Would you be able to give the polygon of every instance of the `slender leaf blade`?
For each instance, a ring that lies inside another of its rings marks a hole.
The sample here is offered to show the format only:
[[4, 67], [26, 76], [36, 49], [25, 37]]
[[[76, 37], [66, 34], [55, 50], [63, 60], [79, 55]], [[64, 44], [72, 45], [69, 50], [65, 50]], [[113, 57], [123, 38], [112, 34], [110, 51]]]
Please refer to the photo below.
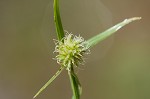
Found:
[[102, 41], [113, 34], [126, 25], [134, 21], [139, 20], [142, 18], [140, 17], [134, 17], [132, 18], [126, 19], [123, 21], [119, 23], [105, 31], [93, 37], [88, 40], [87, 41], [88, 45], [87, 43], [87, 47], [91, 47]]
[[61, 73], [64, 68], [65, 67], [61, 67], [55, 74], [54, 76], [53, 74], [53, 77], [49, 79], [47, 83], [37, 92], [33, 98], [36, 98], [46, 87], [47, 89], [47, 86], [51, 84], [55, 79], [56, 78], [57, 78], [60, 73]]
[[61, 20], [59, 8], [59, 0], [54, 0], [54, 6], [53, 4], [54, 8], [54, 18], [56, 31], [57, 36], [58, 40], [62, 40], [63, 36], [64, 38], [64, 33], [63, 26]]

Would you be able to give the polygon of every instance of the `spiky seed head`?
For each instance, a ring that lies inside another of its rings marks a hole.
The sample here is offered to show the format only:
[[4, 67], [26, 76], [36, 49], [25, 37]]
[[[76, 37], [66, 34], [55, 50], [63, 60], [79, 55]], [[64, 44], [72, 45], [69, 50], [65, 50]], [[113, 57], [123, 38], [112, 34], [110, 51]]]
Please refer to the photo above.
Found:
[[78, 65], [84, 62], [84, 58], [83, 57], [85, 53], [86, 55], [88, 51], [89, 53], [89, 48], [86, 47], [87, 43], [84, 39], [84, 38], [79, 35], [80, 36], [74, 36], [73, 34], [69, 33], [67, 33], [63, 39], [63, 43], [62, 41], [58, 41], [54, 44], [56, 44], [55, 51], [53, 51], [58, 53], [58, 55], [56, 57], [57, 63], [58, 63], [65, 67], [67, 69], [65, 70], [70, 70], [70, 66], [74, 66], [78, 67]]

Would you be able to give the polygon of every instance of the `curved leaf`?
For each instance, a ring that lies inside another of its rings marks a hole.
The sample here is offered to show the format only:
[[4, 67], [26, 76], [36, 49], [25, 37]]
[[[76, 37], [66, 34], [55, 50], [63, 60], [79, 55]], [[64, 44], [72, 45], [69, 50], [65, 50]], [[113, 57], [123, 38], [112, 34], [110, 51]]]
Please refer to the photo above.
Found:
[[123, 22], [119, 23], [116, 25], [101, 33], [95, 36], [88, 40], [87, 39], [88, 44], [87, 47], [91, 47], [95, 45], [105, 39], [113, 34], [124, 26], [130, 23], [131, 22], [138, 20], [142, 19], [140, 18], [142, 17], [132, 17], [134, 18], [125, 19]]

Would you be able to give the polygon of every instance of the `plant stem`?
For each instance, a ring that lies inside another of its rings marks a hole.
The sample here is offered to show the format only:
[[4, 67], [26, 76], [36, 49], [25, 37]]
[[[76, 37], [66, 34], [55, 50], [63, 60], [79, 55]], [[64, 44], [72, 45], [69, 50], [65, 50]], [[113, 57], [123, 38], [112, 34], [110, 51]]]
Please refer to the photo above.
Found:
[[69, 72], [68, 70], [68, 73], [70, 80], [72, 90], [73, 94], [73, 98], [71, 99], [80, 99], [80, 93], [78, 83], [76, 79], [73, 74], [74, 74], [74, 70], [72, 65]]

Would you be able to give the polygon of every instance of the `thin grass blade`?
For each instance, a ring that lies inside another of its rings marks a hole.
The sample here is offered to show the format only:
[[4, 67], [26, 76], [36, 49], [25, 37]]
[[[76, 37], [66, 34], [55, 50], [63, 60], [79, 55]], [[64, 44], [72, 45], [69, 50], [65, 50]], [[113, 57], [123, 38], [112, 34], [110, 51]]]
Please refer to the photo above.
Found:
[[88, 44], [87, 47], [91, 47], [95, 45], [105, 39], [113, 34], [126, 25], [134, 21], [139, 20], [142, 18], [140, 17], [134, 17], [132, 18], [126, 19], [120, 23], [119, 23], [116, 25], [101, 33], [95, 36], [88, 40], [87, 39]]
[[54, 6], [53, 4], [54, 8], [54, 18], [56, 31], [57, 36], [58, 40], [62, 40], [62, 39], [64, 36], [64, 32], [61, 20], [59, 8], [59, 0], [54, 0]]
[[55, 74], [54, 76], [53, 74], [53, 77], [49, 79], [49, 81], [37, 92], [33, 98], [36, 98], [43, 90], [55, 80], [55, 78], [57, 78], [60, 73], [61, 73], [64, 68], [65, 67], [61, 67]]

